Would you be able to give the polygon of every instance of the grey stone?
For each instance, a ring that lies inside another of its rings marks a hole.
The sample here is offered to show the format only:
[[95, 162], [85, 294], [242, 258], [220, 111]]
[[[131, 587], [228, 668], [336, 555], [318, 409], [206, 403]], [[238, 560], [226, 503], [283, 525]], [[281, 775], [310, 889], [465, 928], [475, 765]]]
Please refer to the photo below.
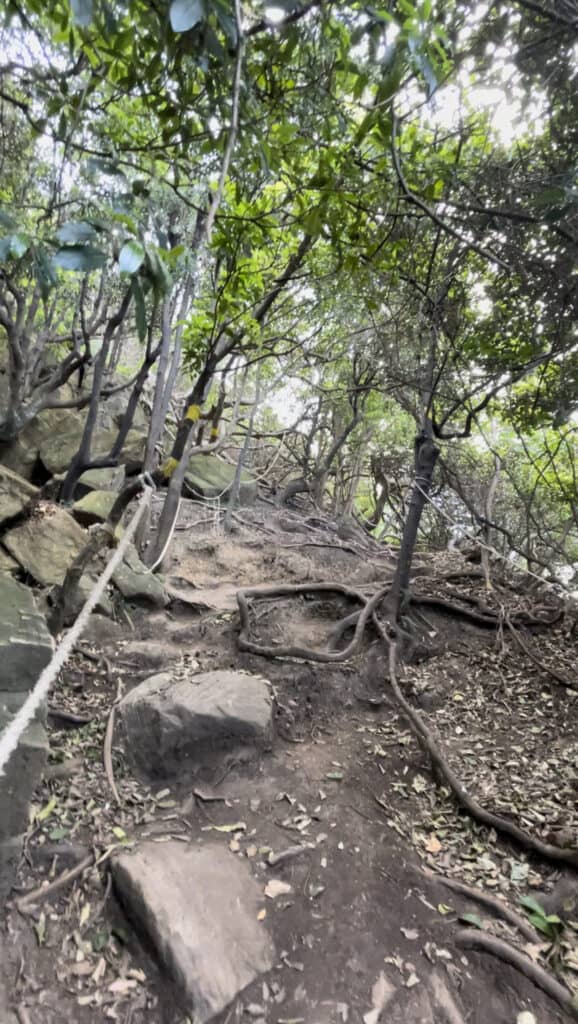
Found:
[[237, 995], [262, 973], [271, 969], [274, 963], [274, 946], [263, 925], [256, 920], [260, 893], [247, 865], [217, 844], [195, 847], [172, 841], [164, 844], [144, 843], [133, 853], [122, 853], [112, 861], [112, 871], [116, 889], [129, 917], [145, 935], [168, 972], [180, 988], [195, 1024], [205, 1024], [225, 1009]]
[[86, 470], [79, 478], [78, 485], [80, 491], [88, 490], [107, 491], [117, 492], [121, 490], [125, 479], [125, 466]]
[[[87, 410], [45, 410], [34, 420], [34, 427], [38, 441], [38, 454], [45, 468], [52, 474], [62, 473], [67, 469], [79, 447], [87, 414]], [[107, 454], [114, 443], [117, 433], [115, 427], [107, 430], [96, 430], [92, 440], [91, 451], [93, 457]]]
[[25, 833], [23, 833], [4, 840], [0, 840], [0, 907], [5, 903], [9, 896], [14, 883], [23, 847], [25, 837]]
[[20, 571], [20, 567], [17, 561], [0, 545], [0, 574], [9, 574], [14, 575]]
[[75, 518], [82, 526], [87, 527], [97, 523], [105, 522], [108, 518], [117, 496], [114, 492], [101, 490], [93, 490], [77, 501], [73, 504], [72, 512]]
[[[0, 840], [5, 840], [27, 829], [28, 822], [28, 807], [31, 796], [40, 777], [48, 756], [48, 741], [43, 722], [44, 710], [39, 719], [33, 720], [23, 733], [17, 748], [11, 756], [0, 782]], [[23, 704], [28, 693], [0, 692], [0, 735]]]
[[6, 575], [0, 575], [0, 690], [19, 691], [29, 690], [35, 683], [40, 673], [52, 657], [53, 643], [44, 618], [39, 612], [31, 592], [25, 587]]
[[7, 467], [0, 465], [0, 523], [20, 513], [23, 509], [38, 492], [37, 488]]
[[210, 765], [221, 759], [222, 751], [242, 748], [267, 749], [272, 742], [272, 709], [268, 683], [264, 678], [236, 671], [219, 670], [195, 675], [190, 673], [178, 679], [169, 672], [160, 673], [149, 678], [129, 692], [120, 703], [119, 708], [128, 756], [136, 769], [151, 779], [179, 775], [185, 763], [191, 766]]
[[3, 542], [8, 551], [29, 574], [38, 582], [44, 585], [61, 584], [68, 568], [87, 542], [87, 535], [69, 513], [55, 505], [46, 505], [38, 516], [33, 516], [4, 535]]
[[125, 599], [130, 600], [143, 601], [159, 607], [165, 607], [169, 602], [169, 597], [160, 578], [148, 570], [139, 557], [135, 546], [130, 544], [124, 560], [113, 576], [113, 582]]
[[[186, 485], [192, 490], [195, 497], [215, 498], [220, 496], [224, 498], [227, 494], [233, 482], [236, 470], [235, 466], [223, 461], [214, 455], [197, 454], [191, 457], [185, 479]], [[257, 483], [250, 473], [243, 470], [239, 497], [241, 504], [246, 505], [254, 504], [257, 494]]]
[[93, 613], [90, 618], [88, 624], [84, 630], [82, 639], [84, 643], [91, 643], [101, 645], [105, 645], [113, 643], [122, 637], [123, 633], [123, 627], [116, 622], [112, 622], [101, 614]]

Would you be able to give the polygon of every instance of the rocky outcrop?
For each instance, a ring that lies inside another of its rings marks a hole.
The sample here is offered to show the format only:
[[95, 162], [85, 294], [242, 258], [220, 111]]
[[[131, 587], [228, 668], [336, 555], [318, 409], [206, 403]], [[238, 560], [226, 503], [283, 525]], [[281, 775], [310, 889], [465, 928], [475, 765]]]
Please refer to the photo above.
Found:
[[73, 506], [72, 511], [75, 518], [81, 525], [87, 527], [99, 523], [105, 522], [108, 518], [117, 496], [113, 491], [99, 490], [92, 490], [77, 501]]
[[[41, 672], [52, 656], [53, 646], [44, 618], [40, 615], [31, 592], [8, 576], [0, 576], [0, 735], [23, 704]], [[28, 805], [47, 757], [48, 745], [44, 727], [45, 709], [28, 727], [21, 738], [18, 748], [9, 761], [5, 773], [0, 779], [0, 906], [6, 898], [12, 886], [28, 821]]]
[[20, 567], [17, 561], [0, 545], [0, 574], [6, 574], [15, 575], [20, 571]]
[[126, 600], [144, 602], [159, 607], [164, 607], [169, 603], [170, 599], [159, 576], [153, 574], [144, 564], [139, 557], [135, 546], [130, 544], [123, 562], [113, 575], [114, 584]]
[[121, 466], [98, 469], [86, 470], [79, 479], [78, 484], [78, 489], [79, 493], [86, 491], [108, 491], [119, 492], [122, 488], [125, 478], [125, 467]]
[[[219, 497], [226, 499], [234, 480], [236, 467], [213, 455], [198, 454], [191, 457], [185, 479], [186, 487], [197, 497], [212, 499]], [[251, 505], [255, 503], [257, 492], [257, 483], [250, 473], [243, 470], [239, 497], [242, 505]]]
[[137, 686], [124, 697], [119, 706], [120, 717], [127, 756], [137, 771], [150, 779], [167, 778], [181, 774], [185, 765], [192, 769], [202, 766], [211, 766], [222, 759], [222, 751], [243, 748], [244, 753], [269, 748], [272, 737], [272, 710], [269, 686], [266, 679], [238, 671], [218, 670], [200, 674], [189, 673], [178, 678], [167, 672], [154, 675]]
[[38, 492], [37, 488], [32, 485], [26, 480], [8, 468], [0, 465], [0, 524], [19, 514]]
[[205, 1024], [224, 1010], [241, 991], [262, 973], [271, 969], [274, 963], [274, 947], [265, 927], [257, 921], [259, 890], [246, 864], [216, 843], [198, 848], [173, 841], [164, 844], [144, 843], [133, 853], [122, 853], [112, 861], [112, 871], [116, 891], [129, 917], [138, 927], [180, 989], [192, 1018], [198, 1024]]
[[52, 655], [52, 640], [46, 626], [45, 620], [38, 610], [32, 594], [26, 587], [6, 576], [0, 576], [0, 691], [21, 692], [29, 690]]
[[71, 515], [62, 508], [46, 503], [34, 514], [24, 522], [6, 533], [3, 537], [3, 544], [24, 570], [38, 583], [49, 586], [62, 583], [68, 568], [87, 542], [87, 536], [84, 531]]

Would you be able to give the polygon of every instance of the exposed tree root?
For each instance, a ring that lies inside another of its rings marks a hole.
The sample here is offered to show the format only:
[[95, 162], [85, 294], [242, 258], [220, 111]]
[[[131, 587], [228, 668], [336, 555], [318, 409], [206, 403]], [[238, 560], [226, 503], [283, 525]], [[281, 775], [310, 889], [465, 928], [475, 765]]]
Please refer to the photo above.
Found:
[[[452, 595], [456, 601], [436, 595], [427, 595], [416, 593], [412, 593], [409, 598], [411, 604], [428, 606], [440, 609], [451, 614], [468, 620], [483, 627], [495, 628], [499, 622], [499, 613], [495, 612], [476, 598], [471, 595], [456, 593]], [[561, 619], [562, 612], [558, 612], [551, 618], [546, 619], [536, 616], [524, 611], [513, 613], [510, 619], [518, 625], [539, 626], [551, 626]], [[478, 606], [478, 611], [463, 606], [455, 602], [460, 600]]]
[[534, 664], [539, 669], [556, 681], [557, 683], [578, 693], [578, 680], [571, 680], [554, 668], [543, 663], [534, 652], [530, 646], [513, 624], [509, 616], [505, 615], [504, 621], [515, 641], [521, 649]]
[[425, 875], [430, 878], [434, 878], [453, 891], [489, 909], [497, 916], [515, 928], [524, 938], [533, 943], [537, 941], [537, 933], [527, 919], [523, 917], [498, 898], [484, 891], [451, 878], [439, 875], [432, 871], [426, 871]]
[[505, 941], [478, 929], [462, 929], [456, 936], [457, 944], [463, 948], [476, 949], [493, 954], [504, 962], [513, 966], [557, 1003], [575, 1019], [578, 1019], [578, 1006], [576, 998], [571, 992], [548, 973], [545, 969]]
[[[325, 663], [337, 663], [346, 661], [358, 651], [365, 629], [370, 617], [381, 638], [389, 649], [389, 680], [396, 700], [403, 710], [419, 742], [432, 763], [435, 772], [448, 786], [459, 804], [473, 819], [507, 837], [526, 850], [556, 864], [564, 864], [578, 870], [578, 851], [562, 849], [529, 835], [512, 822], [485, 809], [472, 798], [444, 758], [432, 732], [402, 693], [397, 678], [397, 643], [375, 613], [377, 608], [389, 592], [389, 587], [379, 590], [369, 600], [361, 591], [336, 583], [313, 583], [309, 584], [293, 584], [237, 591], [241, 623], [238, 642], [241, 649], [266, 657], [290, 657]], [[251, 597], [268, 598], [318, 592], [339, 593], [359, 602], [363, 607], [357, 618], [354, 635], [348, 646], [342, 651], [329, 650], [321, 651], [295, 645], [264, 646], [249, 639], [250, 618], [248, 601]], [[431, 601], [440, 601], [452, 611], [456, 611], [456, 606], [439, 598], [432, 598]], [[482, 617], [466, 609], [457, 608], [468, 616]], [[500, 619], [497, 615], [491, 622], [494, 627]], [[402, 634], [396, 625], [396, 637]]]
[[[389, 641], [389, 673], [390, 683], [395, 696], [413, 727], [414, 731], [424, 750], [428, 755], [437, 773], [451, 789], [459, 804], [474, 819], [512, 840], [523, 848], [536, 854], [549, 861], [566, 864], [578, 870], [578, 851], [560, 849], [531, 836], [510, 821], [485, 809], [471, 797], [444, 758], [431, 731], [425, 724], [420, 715], [405, 698], [399, 686], [396, 674], [396, 661], [397, 655], [396, 644]], [[385, 631], [379, 622], [378, 627], [387, 640]]]
[[77, 865], [63, 872], [53, 881], [47, 885], [42, 885], [26, 894], [14, 902], [17, 909], [24, 912], [33, 904], [43, 900], [61, 889], [78, 877], [88, 868], [94, 865], [95, 859], [93, 854], [89, 854]]
[[[342, 662], [352, 657], [359, 648], [368, 619], [388, 592], [389, 587], [378, 591], [370, 600], [360, 591], [335, 583], [312, 583], [303, 584], [276, 586], [238, 591], [236, 595], [240, 613], [241, 625], [238, 642], [241, 649], [266, 657], [289, 657], [325, 663]], [[248, 600], [252, 597], [267, 598], [312, 593], [316, 592], [339, 593], [362, 604], [363, 608], [357, 620], [353, 639], [345, 649], [340, 651], [328, 650], [317, 650], [296, 645], [286, 645], [266, 646], [250, 640], [248, 636], [250, 621]]]

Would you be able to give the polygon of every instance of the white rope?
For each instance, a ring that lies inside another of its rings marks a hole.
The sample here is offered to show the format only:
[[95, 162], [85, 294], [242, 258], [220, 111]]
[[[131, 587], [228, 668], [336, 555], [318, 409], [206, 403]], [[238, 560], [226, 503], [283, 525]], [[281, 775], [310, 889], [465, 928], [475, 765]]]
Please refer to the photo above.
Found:
[[122, 561], [131, 540], [146, 509], [150, 503], [153, 491], [151, 487], [145, 487], [143, 496], [137, 509], [119, 544], [93, 588], [73, 625], [66, 633], [48, 665], [44, 668], [35, 685], [23, 704], [0, 737], [0, 777], [2, 777], [12, 754], [16, 751], [22, 734], [32, 721], [43, 701], [48, 695], [51, 685], [63, 667], [87, 624], [91, 613], [96, 606], [113, 574]]

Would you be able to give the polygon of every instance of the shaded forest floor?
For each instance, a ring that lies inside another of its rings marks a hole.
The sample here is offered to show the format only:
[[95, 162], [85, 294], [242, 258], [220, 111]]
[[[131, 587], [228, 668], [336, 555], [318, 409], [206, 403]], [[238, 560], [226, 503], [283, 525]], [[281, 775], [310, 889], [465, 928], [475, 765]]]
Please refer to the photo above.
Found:
[[[163, 978], [119, 911], [105, 864], [111, 848], [143, 838], [220, 841], [248, 861], [263, 890], [263, 917], [278, 949], [275, 969], [241, 995], [221, 1022], [260, 1020], [272, 1024], [378, 1024], [515, 1024], [518, 1013], [530, 1010], [538, 1024], [569, 1019], [532, 981], [494, 955], [458, 944], [465, 925], [478, 926], [514, 945], [570, 984], [578, 982], [577, 873], [529, 855], [461, 812], [446, 786], [439, 785], [388, 685], [387, 651], [369, 628], [358, 654], [343, 664], [269, 659], [239, 651], [235, 589], [260, 584], [337, 581], [372, 593], [392, 571], [392, 558], [360, 536], [343, 544], [321, 519], [305, 522], [296, 512], [280, 516], [267, 506], [238, 514], [235, 533], [225, 540], [193, 503], [184, 512], [167, 570], [176, 600], [167, 612], [135, 610], [129, 623], [113, 625], [95, 616], [80, 652], [64, 671], [51, 703], [92, 721], [72, 729], [53, 718], [50, 764], [37, 798], [19, 884], [24, 893], [97, 851], [102, 863], [22, 912], [12, 906], [1, 934], [0, 976], [19, 1024], [119, 1021], [123, 1024], [184, 1024], [187, 1018], [170, 983]], [[417, 609], [420, 632], [400, 684], [438, 739], [451, 767], [477, 801], [553, 845], [578, 847], [576, 646], [568, 616], [531, 631], [531, 651], [568, 681], [576, 674], [576, 690], [558, 683], [522, 650], [512, 631], [475, 624], [432, 603]], [[265, 676], [273, 687], [276, 728], [274, 749], [255, 763], [225, 756], [218, 773], [150, 787], [131, 777], [118, 744], [114, 746], [114, 774], [123, 804], [117, 808], [103, 770], [102, 753], [107, 719], [120, 682], [125, 691], [160, 669], [177, 672], [195, 660], [201, 670], [236, 667]], [[340, 596], [315, 595], [261, 600], [253, 608], [252, 635], [271, 645], [291, 642], [319, 648], [351, 606]], [[487, 597], [481, 577], [457, 555], [418, 556], [413, 586], [420, 593], [463, 601], [465, 608], [500, 603], [509, 617], [540, 602], [511, 585]], [[529, 923], [519, 899], [530, 895], [567, 921], [532, 939], [447, 883], [460, 882], [502, 900]], [[306, 847], [270, 867], [268, 854]], [[264, 894], [271, 880], [284, 883], [273, 897]]]

